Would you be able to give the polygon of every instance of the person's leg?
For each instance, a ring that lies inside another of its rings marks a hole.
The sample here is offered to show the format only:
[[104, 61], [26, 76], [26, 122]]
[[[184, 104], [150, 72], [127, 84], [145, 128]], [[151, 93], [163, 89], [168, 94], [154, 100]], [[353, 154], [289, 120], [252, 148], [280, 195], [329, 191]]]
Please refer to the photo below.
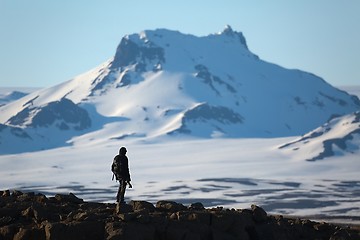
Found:
[[126, 189], [126, 182], [125, 180], [121, 180], [120, 183], [119, 190], [120, 198], [120, 202], [124, 202], [124, 197]]
[[116, 202], [120, 202], [121, 198], [121, 188], [122, 186], [121, 181], [120, 179], [119, 184], [118, 191], [116, 197]]

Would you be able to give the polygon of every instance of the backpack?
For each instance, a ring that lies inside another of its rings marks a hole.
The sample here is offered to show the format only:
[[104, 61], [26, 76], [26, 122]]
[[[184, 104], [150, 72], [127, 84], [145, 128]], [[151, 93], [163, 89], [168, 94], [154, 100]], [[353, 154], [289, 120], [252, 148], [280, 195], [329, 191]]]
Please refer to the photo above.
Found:
[[120, 173], [121, 175], [121, 168], [122, 170], [121, 162], [118, 158], [118, 156], [116, 156], [113, 161], [112, 165], [111, 166], [111, 170], [113, 173], [114, 176], [115, 174], [117, 181], [119, 178]]

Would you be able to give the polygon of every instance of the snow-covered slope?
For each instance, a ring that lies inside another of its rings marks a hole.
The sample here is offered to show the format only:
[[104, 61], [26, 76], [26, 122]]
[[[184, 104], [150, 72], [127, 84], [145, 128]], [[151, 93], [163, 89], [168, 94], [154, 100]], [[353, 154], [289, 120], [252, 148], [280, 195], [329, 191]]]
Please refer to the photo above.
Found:
[[261, 206], [268, 212], [280, 214], [291, 214], [295, 216], [318, 215], [326, 216], [335, 221], [343, 217], [359, 221], [360, 195], [358, 190], [360, 186], [359, 175], [360, 168], [359, 155], [349, 154], [345, 156], [331, 158], [324, 161], [309, 162], [305, 161], [294, 161], [286, 154], [280, 154], [276, 147], [281, 143], [292, 141], [293, 137], [287, 138], [247, 139], [205, 139], [166, 141], [155, 143], [147, 143], [125, 139], [118, 142], [113, 141], [93, 144], [93, 146], [70, 146], [36, 152], [0, 156], [0, 189], [13, 189], [39, 192], [52, 196], [57, 193], [67, 194], [71, 192], [89, 201], [115, 202], [118, 183], [111, 180], [110, 166], [121, 145], [127, 146], [133, 188], [126, 191], [125, 200], [143, 200], [155, 203], [160, 200], [173, 200], [188, 205], [195, 202], [201, 202], [207, 207], [225, 206], [231, 208], [248, 208], [252, 203]]
[[[224, 137], [278, 137], [300, 135], [322, 124], [332, 117], [352, 113], [360, 108], [359, 99], [333, 87], [317, 76], [298, 70], [291, 70], [263, 61], [249, 50], [243, 35], [227, 26], [222, 32], [203, 37], [198, 37], [164, 29], [151, 30], [125, 36], [121, 41], [114, 57], [90, 71], [56, 86], [34, 92], [17, 101], [8, 104], [0, 108], [0, 123], [10, 127], [20, 128], [31, 137], [25, 141], [38, 141], [36, 150], [69, 144], [86, 144], [90, 142], [101, 142], [114, 141], [125, 138], [152, 139], [160, 137], [199, 137], [203, 138]], [[11, 152], [21, 152], [21, 146], [14, 149], [2, 149], [0, 153]], [[8, 132], [0, 131], [0, 139], [6, 139]]]
[[333, 119], [320, 127], [308, 133], [296, 140], [281, 146], [280, 149], [290, 152], [293, 151], [292, 155], [302, 158], [306, 158], [306, 160], [311, 161], [321, 160], [333, 156], [340, 156], [350, 154], [355, 154], [359, 155], [360, 151], [360, 111], [359, 111]]

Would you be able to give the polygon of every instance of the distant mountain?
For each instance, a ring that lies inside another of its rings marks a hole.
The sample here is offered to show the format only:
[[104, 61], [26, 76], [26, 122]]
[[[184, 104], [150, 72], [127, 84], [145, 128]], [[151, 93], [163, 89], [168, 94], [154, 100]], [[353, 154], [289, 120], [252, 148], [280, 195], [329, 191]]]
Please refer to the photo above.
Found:
[[[20, 129], [30, 137], [26, 139], [36, 146], [34, 150], [72, 144], [88, 144], [100, 141], [114, 141], [127, 138], [140, 139], [152, 139], [162, 137], [199, 137], [203, 138], [222, 137], [279, 137], [301, 135], [319, 126], [334, 116], [339, 116], [359, 110], [360, 102], [358, 98], [333, 87], [317, 76], [298, 70], [289, 70], [262, 60], [249, 50], [243, 34], [232, 30], [229, 25], [221, 32], [203, 37], [199, 37], [165, 29], [149, 30], [123, 37], [117, 49], [114, 57], [92, 70], [56, 86], [34, 92], [0, 108], [0, 122], [5, 127], [12, 129]], [[0, 131], [0, 140], [3, 144], [11, 132]], [[16, 149], [7, 149], [1, 148], [3, 152], [22, 152], [22, 147], [18, 145]], [[13, 135], [14, 139], [20, 138], [22, 142], [25, 138]]]
[[23, 97], [27, 95], [28, 93], [21, 92], [17, 91], [14, 91], [3, 94], [0, 94], [0, 107], [10, 102], [14, 101]]
[[332, 119], [320, 127], [306, 134], [295, 141], [283, 145], [279, 148], [285, 151], [294, 151], [298, 153], [298, 155], [306, 156], [308, 161], [314, 161], [323, 159], [334, 156], [340, 156], [346, 154], [360, 154], [360, 111], [358, 111], [353, 113]]

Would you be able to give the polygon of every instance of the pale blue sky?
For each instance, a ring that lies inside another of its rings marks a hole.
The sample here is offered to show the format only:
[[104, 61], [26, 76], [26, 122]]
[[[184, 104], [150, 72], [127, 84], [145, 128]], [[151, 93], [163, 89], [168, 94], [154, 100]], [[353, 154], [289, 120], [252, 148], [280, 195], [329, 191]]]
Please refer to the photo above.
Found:
[[180, 1], [158, 0], [57, 0], [0, 0], [0, 87], [24, 86], [47, 87], [63, 82], [96, 66], [113, 56], [119, 42], [124, 35], [139, 32], [146, 29], [167, 28], [199, 36], [203, 36], [221, 31], [227, 23], [235, 30], [243, 32], [251, 51], [264, 60], [278, 64], [287, 68], [296, 68], [314, 73], [333, 85], [360, 85], [360, 0], [303, 0], [299, 1], [283, 0], [225, 0], [221, 1], [203, 0], [184, 0]]

